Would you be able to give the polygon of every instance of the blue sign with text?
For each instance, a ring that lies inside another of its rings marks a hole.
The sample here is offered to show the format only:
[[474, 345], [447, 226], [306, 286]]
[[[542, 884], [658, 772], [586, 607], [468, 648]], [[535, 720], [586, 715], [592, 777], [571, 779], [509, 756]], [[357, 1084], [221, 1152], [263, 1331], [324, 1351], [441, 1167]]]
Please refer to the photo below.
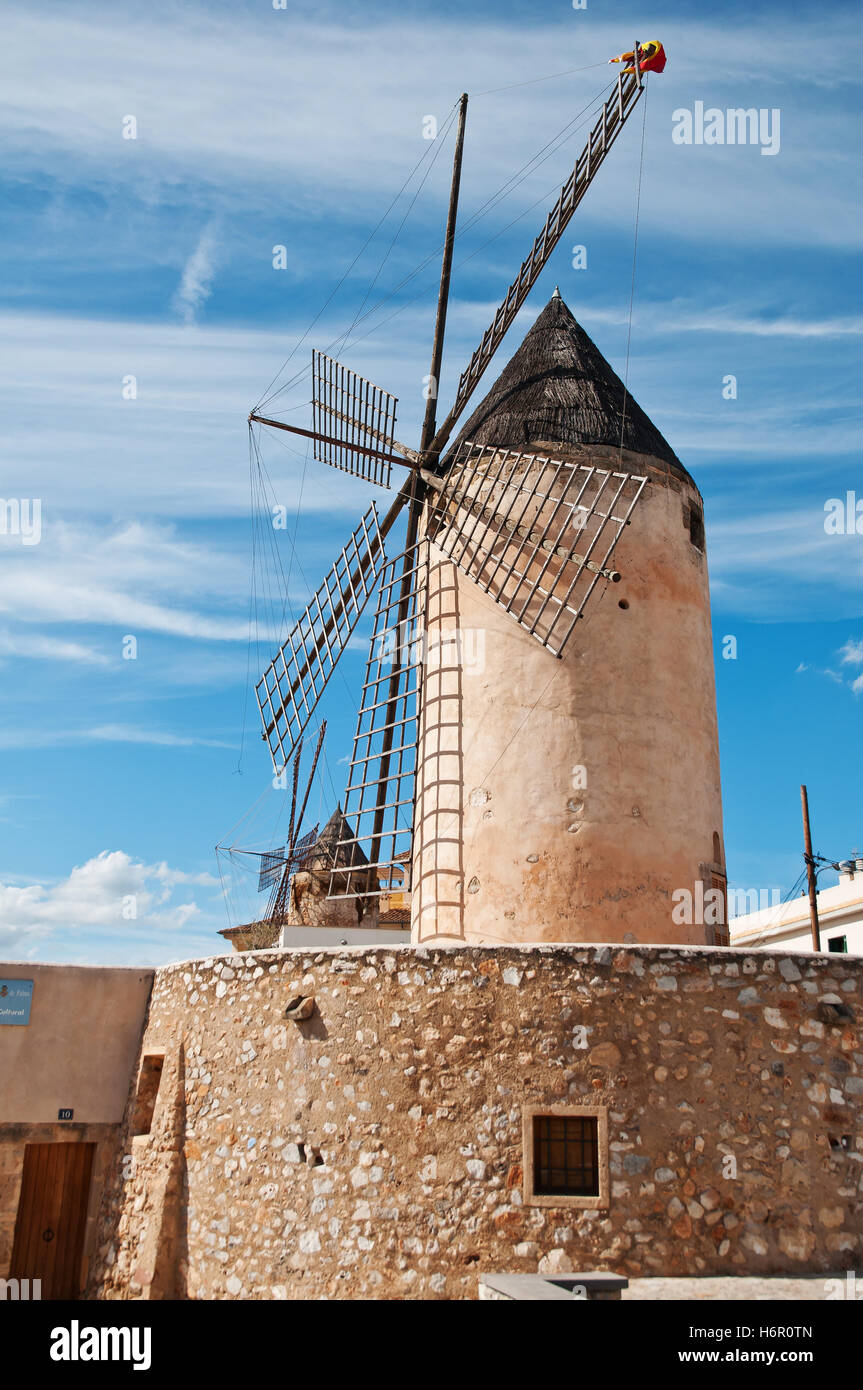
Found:
[[29, 1023], [33, 985], [33, 981], [17, 979], [0, 979], [0, 1024], [25, 1025]]

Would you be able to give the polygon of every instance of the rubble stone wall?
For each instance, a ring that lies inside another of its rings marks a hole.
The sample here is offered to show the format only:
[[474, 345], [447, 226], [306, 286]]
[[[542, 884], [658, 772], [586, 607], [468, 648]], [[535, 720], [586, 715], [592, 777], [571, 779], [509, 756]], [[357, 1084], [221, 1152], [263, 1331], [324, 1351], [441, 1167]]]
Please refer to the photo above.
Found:
[[[135, 1081], [103, 1201], [90, 1295], [109, 1298], [476, 1298], [479, 1273], [604, 1269], [632, 1276], [814, 1272], [853, 1267], [863, 1248], [863, 958], [688, 947], [563, 946], [283, 950], [178, 964], [157, 971], [143, 1047], [166, 1057], [150, 1134], [133, 1137]], [[609, 1200], [606, 1210], [529, 1204], [524, 1197], [523, 1111], [546, 1103], [607, 1108]], [[302, 1023], [285, 1018], [286, 1005], [298, 995], [315, 996], [315, 1011]]]

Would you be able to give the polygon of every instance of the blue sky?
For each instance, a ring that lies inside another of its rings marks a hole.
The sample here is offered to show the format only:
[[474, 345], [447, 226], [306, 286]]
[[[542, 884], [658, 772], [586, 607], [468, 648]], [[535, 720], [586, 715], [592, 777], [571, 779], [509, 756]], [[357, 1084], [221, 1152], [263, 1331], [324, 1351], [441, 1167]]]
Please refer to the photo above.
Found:
[[[294, 349], [290, 372], [338, 339], [375, 300], [393, 295], [350, 339], [341, 358], [400, 396], [398, 436], [413, 443], [421, 422], [438, 257], [402, 290], [395, 289], [440, 243], [452, 145], [422, 140], [423, 117], [445, 121], [461, 91], [471, 93], [461, 202], [463, 224], [602, 90], [612, 74], [604, 61], [637, 38], [661, 37], [670, 62], [649, 84], [629, 386], [696, 478], [705, 498], [715, 628], [727, 860], [732, 884], [787, 890], [800, 872], [799, 783], [808, 782], [817, 850], [842, 857], [863, 842], [859, 805], [863, 648], [863, 536], [826, 534], [824, 503], [863, 488], [861, 465], [860, 163], [857, 151], [856, 7], [663, 5], [655, 9], [608, 2], [386, 4], [152, 3], [132, 10], [97, 4], [6, 5], [1, 319], [7, 348], [2, 379], [2, 498], [41, 498], [41, 542], [0, 535], [0, 952], [8, 958], [146, 963], [211, 952], [227, 919], [213, 849], [216, 842], [266, 846], [282, 807], [259, 735], [251, 682], [269, 658], [275, 609], [262, 600], [250, 647], [250, 497], [246, 415]], [[497, 358], [500, 369], [555, 285], [619, 373], [625, 366], [641, 114], [625, 130]], [[445, 402], [584, 139], [580, 129], [459, 237], [442, 390]], [[284, 436], [261, 440], [273, 496], [291, 515], [280, 541], [291, 612], [299, 611], [371, 498], [366, 486], [312, 461]], [[675, 145], [673, 112], [704, 105], [780, 110], [780, 149], [773, 157], [750, 145]], [[313, 819], [341, 795], [364, 656], [357, 642], [327, 698], [326, 767], [311, 801]], [[305, 379], [273, 401], [272, 412], [308, 424]], [[330, 295], [421, 157], [421, 170], [331, 300]], [[231, 889], [235, 911], [253, 900], [241, 875]], [[395, 231], [425, 172], [429, 174], [394, 245]], [[721, 638], [737, 637], [737, 660], [721, 659]], [[572, 269], [573, 245], [587, 246], [587, 270]], [[568, 68], [586, 68], [565, 78], [512, 87]], [[273, 246], [287, 247], [287, 269], [273, 269]], [[725, 376], [737, 377], [737, 400], [722, 399]], [[137, 659], [122, 659], [128, 635], [137, 638]], [[126, 116], [136, 119], [137, 139], [122, 139]]]

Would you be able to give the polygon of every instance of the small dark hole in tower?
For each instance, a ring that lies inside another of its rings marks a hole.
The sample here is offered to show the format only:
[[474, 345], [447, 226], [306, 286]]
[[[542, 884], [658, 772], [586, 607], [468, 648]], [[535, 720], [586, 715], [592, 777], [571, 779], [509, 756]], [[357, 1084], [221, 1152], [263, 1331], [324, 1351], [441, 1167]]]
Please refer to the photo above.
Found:
[[851, 1148], [852, 1144], [852, 1135], [844, 1134], [840, 1136], [829, 1135], [829, 1140], [830, 1148], [834, 1150], [840, 1149], [847, 1150]]
[[689, 510], [689, 532], [691, 544], [703, 552], [705, 545], [705, 532], [703, 514], [699, 506], [691, 503]]
[[623, 599], [618, 601], [618, 607], [623, 610], [628, 610], [630, 605], [628, 600]]

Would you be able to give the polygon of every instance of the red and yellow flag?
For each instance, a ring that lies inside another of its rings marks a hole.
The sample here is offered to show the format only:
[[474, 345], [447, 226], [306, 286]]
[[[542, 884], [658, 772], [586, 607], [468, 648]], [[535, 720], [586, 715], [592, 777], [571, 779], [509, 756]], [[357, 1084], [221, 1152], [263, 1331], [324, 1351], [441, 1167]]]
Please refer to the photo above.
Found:
[[[640, 68], [641, 72], [655, 71], [660, 73], [665, 69], [667, 58], [662, 43], [658, 41], [650, 41], [640, 46], [641, 55]], [[634, 62], [634, 54], [632, 50], [621, 54], [609, 60], [610, 63], [624, 62], [630, 64]], [[634, 72], [634, 67], [630, 66], [624, 69], [627, 72]]]

